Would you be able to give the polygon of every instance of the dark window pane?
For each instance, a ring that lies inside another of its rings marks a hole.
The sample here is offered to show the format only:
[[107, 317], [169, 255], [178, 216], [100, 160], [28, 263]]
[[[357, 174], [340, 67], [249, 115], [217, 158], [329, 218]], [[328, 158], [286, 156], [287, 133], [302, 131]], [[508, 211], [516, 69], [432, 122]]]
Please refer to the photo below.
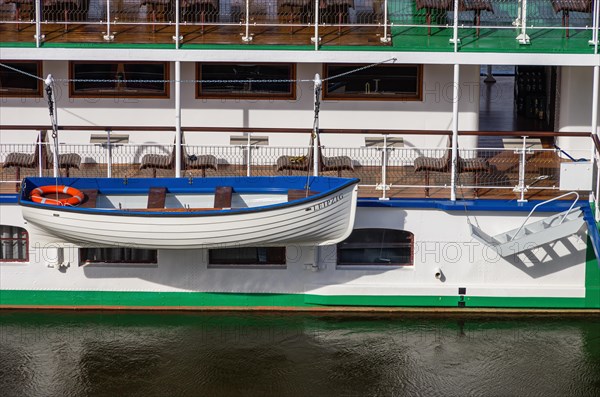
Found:
[[[41, 81], [17, 71], [3, 67], [0, 67], [0, 96], [13, 96], [17, 97], [22, 96], [41, 96]], [[3, 61], [1, 62], [16, 69], [36, 76], [42, 77], [41, 62], [34, 61], [30, 62], [21, 62]]]
[[[71, 95], [83, 97], [96, 96], [125, 97], [168, 97], [168, 83], [164, 81], [168, 79], [168, 63], [153, 63], [105, 62], [101, 63], [79, 62], [71, 62], [72, 80], [85, 80], [71, 82]], [[101, 80], [99, 81], [85, 81], [86, 80]]]
[[80, 264], [93, 263], [157, 263], [157, 251], [153, 250], [126, 248], [80, 248]]
[[286, 263], [286, 254], [285, 247], [242, 247], [240, 248], [215, 249], [209, 250], [209, 264], [216, 265], [281, 265]]
[[293, 64], [211, 64], [198, 64], [198, 79], [204, 81], [208, 80], [211, 82], [203, 82], [198, 85], [199, 90], [198, 97], [278, 97], [289, 98], [294, 95], [294, 83], [282, 81], [274, 82], [264, 82], [264, 80], [293, 80], [295, 74]]
[[28, 234], [26, 230], [20, 227], [4, 225], [0, 225], [0, 262], [11, 262], [28, 261]]
[[337, 259], [338, 265], [413, 265], [413, 237], [412, 233], [400, 230], [384, 229], [355, 229], [347, 239], [338, 244], [338, 254]]
[[[325, 70], [325, 76], [329, 78], [334, 77], [326, 83], [325, 87], [324, 98], [357, 99], [384, 99], [413, 100], [420, 99], [421, 93], [421, 78], [420, 65], [380, 65], [357, 71], [355, 70], [362, 65], [345, 65], [327, 64]], [[339, 77], [335, 77], [345, 73], [349, 73]]]

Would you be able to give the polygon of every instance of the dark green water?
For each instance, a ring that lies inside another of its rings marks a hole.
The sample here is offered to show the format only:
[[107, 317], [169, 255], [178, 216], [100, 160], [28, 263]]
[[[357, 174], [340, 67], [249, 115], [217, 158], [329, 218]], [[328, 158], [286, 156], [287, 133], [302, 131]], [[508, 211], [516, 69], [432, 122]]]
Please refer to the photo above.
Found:
[[38, 312], [0, 311], [0, 393], [2, 397], [17, 396], [358, 396], [600, 396], [600, 318], [525, 318], [418, 317], [403, 315], [343, 315], [199, 313], [66, 312], [46, 311]]

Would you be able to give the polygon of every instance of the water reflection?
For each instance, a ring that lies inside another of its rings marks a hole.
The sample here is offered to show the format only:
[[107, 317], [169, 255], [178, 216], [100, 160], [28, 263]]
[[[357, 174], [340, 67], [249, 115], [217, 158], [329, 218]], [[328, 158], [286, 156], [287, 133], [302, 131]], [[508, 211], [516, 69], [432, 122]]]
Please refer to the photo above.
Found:
[[316, 396], [465, 395], [600, 395], [600, 318], [483, 318], [382, 316], [278, 314], [200, 313], [182, 313], [34, 312], [0, 311], [0, 388], [3, 396], [46, 395], [128, 395], [132, 396], [197, 395], [237, 396], [264, 395]]

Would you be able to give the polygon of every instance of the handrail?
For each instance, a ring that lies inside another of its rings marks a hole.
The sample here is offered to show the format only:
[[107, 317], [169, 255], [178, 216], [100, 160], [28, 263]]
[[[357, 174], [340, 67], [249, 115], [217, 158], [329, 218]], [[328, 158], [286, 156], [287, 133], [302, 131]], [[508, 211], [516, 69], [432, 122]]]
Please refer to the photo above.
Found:
[[559, 145], [554, 144], [553, 146], [559, 151], [570, 159], [571, 161], [576, 162], [588, 161], [588, 159], [584, 158], [582, 158], [576, 159], [567, 152], [558, 146]]
[[542, 202], [535, 205], [528, 215], [524, 222], [518, 230], [512, 237], [509, 241], [513, 241], [520, 232], [525, 226], [527, 222], [535, 210], [540, 206], [559, 199], [573, 194], [576, 195], [576, 198], [566, 213], [562, 218], [558, 225], [562, 224], [564, 220], [570, 213], [576, 203], [579, 199], [579, 195], [576, 191], [572, 191]]
[[[459, 135], [464, 136], [506, 136], [521, 137], [525, 136], [534, 138], [543, 137], [590, 137], [591, 133], [582, 131], [574, 132], [521, 131], [459, 131]], [[323, 128], [318, 131], [323, 134], [336, 134], [411, 135], [452, 135], [450, 130], [414, 130], [392, 129], [341, 129]], [[312, 133], [312, 128], [300, 128], [246, 127], [201, 127], [190, 126], [181, 128], [182, 131], [197, 132], [227, 132], [250, 133], [258, 132], [269, 133]], [[176, 131], [174, 126], [95, 126], [62, 125], [57, 128], [64, 131], [121, 131], [143, 131], [147, 132], [164, 131]], [[0, 125], [0, 130], [52, 130], [50, 125]], [[600, 142], [596, 136], [592, 135], [596, 148], [600, 151]]]

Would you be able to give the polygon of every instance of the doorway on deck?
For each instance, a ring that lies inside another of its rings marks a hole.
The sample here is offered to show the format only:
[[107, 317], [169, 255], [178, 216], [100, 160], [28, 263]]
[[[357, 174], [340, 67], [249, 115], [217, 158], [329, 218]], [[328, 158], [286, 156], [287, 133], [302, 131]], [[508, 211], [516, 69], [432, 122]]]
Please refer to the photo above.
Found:
[[[557, 68], [552, 66], [535, 66], [531, 65], [509, 66], [482, 65], [480, 73], [480, 92], [479, 131], [554, 131], [556, 119]], [[512, 147], [519, 144], [520, 138], [496, 136], [484, 136], [479, 138], [479, 146], [492, 148]], [[549, 148], [553, 147], [554, 141], [552, 137], [533, 140], [536, 146]]]

